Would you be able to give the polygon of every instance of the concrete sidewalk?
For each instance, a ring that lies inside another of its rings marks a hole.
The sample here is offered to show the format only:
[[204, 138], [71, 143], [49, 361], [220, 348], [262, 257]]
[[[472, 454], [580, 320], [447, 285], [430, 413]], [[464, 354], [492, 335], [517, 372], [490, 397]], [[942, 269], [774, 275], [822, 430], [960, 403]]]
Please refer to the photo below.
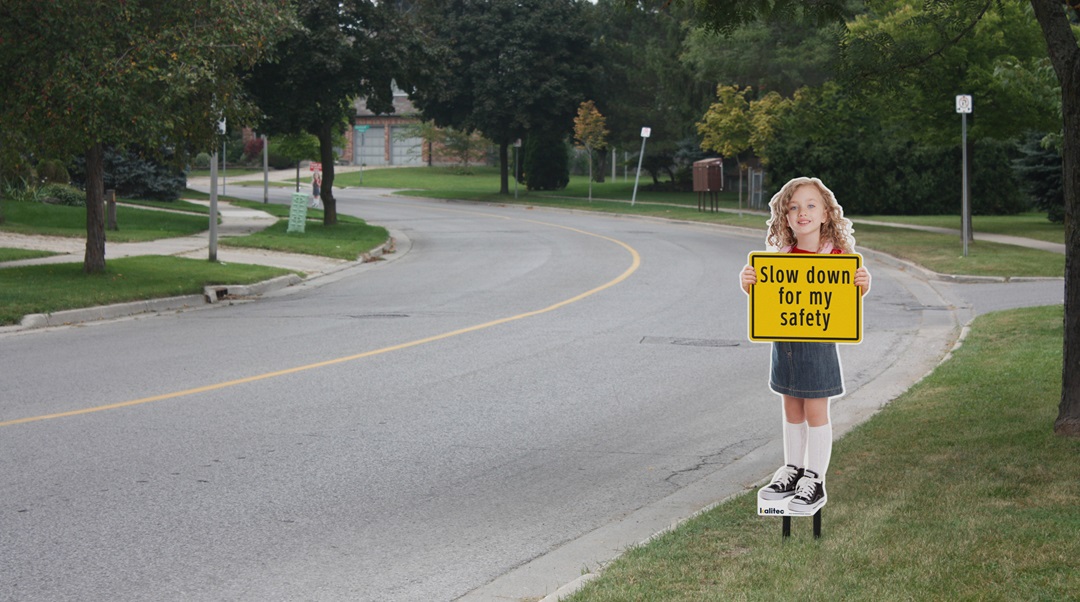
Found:
[[[986, 233], [976, 231], [972, 233], [973, 240], [992, 242], [1030, 248], [1062, 254], [1066, 254], [1066, 246], [1062, 243], [1056, 243], [1023, 237]], [[962, 237], [961, 229], [957, 229], [888, 222], [884, 222], [851, 218], [854, 225], [862, 224], [911, 229], [950, 235]]]
[[[337, 269], [350, 261], [316, 256], [218, 246], [217, 259], [222, 262], [265, 265], [300, 271], [311, 277]], [[0, 232], [0, 247], [43, 250], [61, 253], [53, 256], [0, 263], [0, 268], [35, 265], [82, 262], [85, 249], [85, 240], [81, 238], [24, 235]], [[106, 242], [106, 259], [144, 255], [162, 255], [209, 259], [209, 232], [205, 231], [191, 236], [158, 239], [153, 241], [124, 243]], [[237, 207], [225, 202], [219, 202], [218, 211], [221, 219], [217, 229], [219, 242], [230, 237], [244, 236], [264, 229], [276, 223], [279, 218], [261, 211]], [[188, 201], [208, 206], [209, 201]]]

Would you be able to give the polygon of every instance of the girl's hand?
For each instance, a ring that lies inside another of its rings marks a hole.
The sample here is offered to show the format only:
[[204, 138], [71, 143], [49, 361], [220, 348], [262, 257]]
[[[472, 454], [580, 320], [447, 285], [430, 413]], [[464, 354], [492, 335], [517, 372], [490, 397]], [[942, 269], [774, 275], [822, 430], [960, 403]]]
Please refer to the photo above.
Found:
[[870, 289], [871, 283], [871, 278], [868, 270], [864, 267], [859, 267], [855, 273], [854, 284], [860, 288], [862, 295], [866, 295]]
[[741, 285], [744, 292], [748, 294], [752, 285], [756, 284], [757, 279], [756, 272], [753, 267], [748, 264], [744, 268], [740, 274]]

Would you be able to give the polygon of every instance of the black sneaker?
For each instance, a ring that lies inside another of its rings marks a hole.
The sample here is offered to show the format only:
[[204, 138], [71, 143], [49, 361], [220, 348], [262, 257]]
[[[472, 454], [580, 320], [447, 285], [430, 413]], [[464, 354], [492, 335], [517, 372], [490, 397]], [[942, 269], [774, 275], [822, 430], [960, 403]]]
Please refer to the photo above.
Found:
[[796, 485], [796, 491], [788, 505], [789, 514], [795, 516], [811, 516], [827, 503], [827, 497], [824, 482], [814, 471], [804, 470], [803, 475]]
[[758, 497], [763, 500], [783, 500], [796, 494], [796, 486], [799, 480], [803, 475], [803, 469], [790, 465], [784, 465], [775, 472], [771, 483], [759, 490]]

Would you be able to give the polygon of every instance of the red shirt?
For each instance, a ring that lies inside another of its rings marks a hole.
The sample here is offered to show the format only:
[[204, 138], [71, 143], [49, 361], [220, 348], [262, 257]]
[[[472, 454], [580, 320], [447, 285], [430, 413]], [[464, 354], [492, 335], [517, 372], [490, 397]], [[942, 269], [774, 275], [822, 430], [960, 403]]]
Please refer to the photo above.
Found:
[[[803, 250], [797, 247], [792, 247], [790, 253], [807, 254], [816, 254], [815, 252]], [[833, 248], [830, 254], [843, 254], [842, 249], [837, 248]]]

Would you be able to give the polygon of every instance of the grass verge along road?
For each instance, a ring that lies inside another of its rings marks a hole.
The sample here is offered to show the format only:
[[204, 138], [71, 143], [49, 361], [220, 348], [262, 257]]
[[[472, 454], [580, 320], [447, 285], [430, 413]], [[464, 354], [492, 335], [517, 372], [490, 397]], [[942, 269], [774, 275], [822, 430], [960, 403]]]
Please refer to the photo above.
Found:
[[1055, 436], [1052, 429], [1060, 397], [1062, 306], [1005, 311], [977, 318], [964, 344], [937, 370], [835, 444], [828, 477], [829, 502], [823, 511], [823, 538], [813, 539], [809, 519], [793, 519], [793, 536], [782, 542], [778, 518], [756, 516], [756, 492], [748, 492], [621, 556], [571, 598], [571, 602], [751, 600], [1056, 600], [1073, 598], [1080, 589], [1080, 481], [1075, 477], [1080, 441]]

